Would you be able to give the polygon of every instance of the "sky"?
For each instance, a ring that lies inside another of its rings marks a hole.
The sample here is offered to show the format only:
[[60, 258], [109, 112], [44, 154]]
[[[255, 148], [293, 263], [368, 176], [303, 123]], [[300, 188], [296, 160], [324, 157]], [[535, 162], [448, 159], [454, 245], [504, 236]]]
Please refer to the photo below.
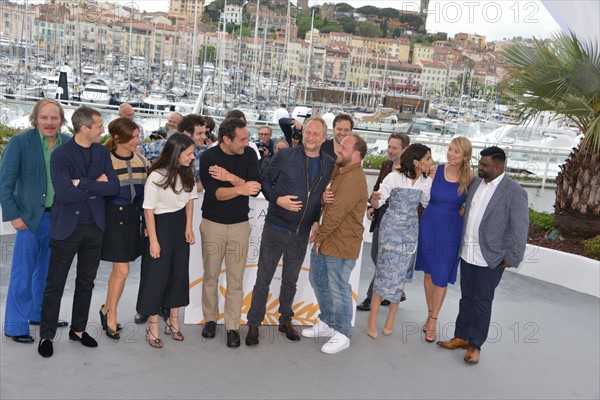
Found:
[[[431, 0], [429, 6], [429, 14], [427, 22], [427, 31], [432, 32], [447, 32], [450, 37], [459, 32], [470, 33], [485, 35], [488, 41], [499, 40], [516, 36], [546, 38], [560, 30], [559, 26], [539, 0], [455, 0]], [[347, 0], [345, 2], [357, 8], [366, 5], [372, 5], [380, 8], [389, 7], [417, 11], [421, 1], [415, 0]], [[148, 11], [168, 11], [168, 0], [116, 0], [117, 3], [130, 5], [133, 3], [141, 9]], [[318, 1], [310, 0], [308, 5], [319, 4], [326, 2], [340, 3], [342, 1]]]

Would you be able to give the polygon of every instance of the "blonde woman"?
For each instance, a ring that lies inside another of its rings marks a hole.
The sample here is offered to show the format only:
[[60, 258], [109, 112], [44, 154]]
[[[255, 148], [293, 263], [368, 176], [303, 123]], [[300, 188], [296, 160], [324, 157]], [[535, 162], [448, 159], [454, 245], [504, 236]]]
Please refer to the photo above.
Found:
[[138, 125], [129, 118], [119, 118], [112, 121], [108, 127], [110, 137], [104, 145], [110, 150], [112, 164], [120, 183], [120, 190], [118, 194], [106, 199], [105, 206], [106, 223], [101, 256], [102, 261], [112, 261], [112, 270], [109, 277], [106, 299], [99, 312], [102, 327], [108, 337], [116, 340], [120, 339], [121, 326], [117, 321], [117, 306], [123, 291], [126, 279], [129, 273], [129, 262], [136, 260], [142, 253], [142, 238], [141, 225], [143, 209], [144, 187], [147, 176], [148, 161], [137, 152], [139, 142]]
[[447, 151], [447, 163], [439, 165], [430, 175], [433, 181], [431, 192], [431, 200], [420, 221], [420, 225], [416, 266], [416, 270], [424, 271], [424, 286], [428, 311], [428, 317], [423, 327], [426, 342], [434, 342], [436, 338], [436, 331], [437, 319], [445, 297], [448, 283], [454, 284], [456, 280], [463, 223], [461, 209], [466, 198], [467, 188], [474, 176], [470, 166], [472, 151], [471, 141], [464, 137], [455, 137], [451, 142]]

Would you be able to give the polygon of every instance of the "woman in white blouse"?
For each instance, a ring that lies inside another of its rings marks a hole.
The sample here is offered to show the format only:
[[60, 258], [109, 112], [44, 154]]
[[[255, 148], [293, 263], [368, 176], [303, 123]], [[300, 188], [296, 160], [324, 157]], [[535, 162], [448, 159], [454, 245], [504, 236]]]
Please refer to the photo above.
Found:
[[392, 172], [383, 180], [378, 191], [373, 193], [371, 203], [376, 208], [380, 208], [387, 200], [388, 208], [380, 223], [379, 244], [371, 308], [368, 323], [367, 335], [374, 339], [377, 339], [377, 316], [381, 301], [384, 298], [390, 301], [390, 307], [383, 331], [384, 335], [389, 335], [393, 332], [397, 310], [403, 291], [403, 284], [406, 278], [411, 279], [417, 245], [418, 231], [418, 206], [420, 202], [424, 208], [428, 205], [432, 181], [425, 174], [429, 172], [432, 163], [430, 148], [421, 144], [411, 144], [402, 155], [399, 169]]
[[192, 228], [193, 210], [194, 199], [198, 197], [196, 189], [192, 163], [194, 159], [194, 144], [191, 138], [183, 134], [174, 134], [167, 141], [161, 154], [152, 166], [145, 186], [143, 207], [148, 236], [147, 245], [142, 258], [142, 271], [137, 303], [137, 312], [143, 315], [149, 315], [146, 339], [152, 347], [162, 348], [163, 344], [159, 336], [158, 317], [159, 308], [163, 306], [170, 309], [170, 317], [166, 320], [167, 328], [164, 333], [172, 333], [173, 340], [182, 341], [184, 337], [180, 330], [179, 308], [189, 304], [189, 257], [190, 245], [196, 241]]

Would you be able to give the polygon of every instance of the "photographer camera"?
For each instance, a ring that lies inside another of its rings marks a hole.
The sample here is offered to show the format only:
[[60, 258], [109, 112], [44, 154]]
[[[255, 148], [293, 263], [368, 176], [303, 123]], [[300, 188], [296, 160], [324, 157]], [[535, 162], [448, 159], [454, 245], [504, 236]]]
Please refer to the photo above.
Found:
[[286, 140], [291, 147], [299, 146], [302, 142], [302, 137], [303, 123], [305, 119], [311, 117], [311, 109], [307, 107], [300, 106], [295, 108], [292, 114], [292, 118], [283, 118], [279, 119], [279, 124], [284, 134]]
[[299, 129], [294, 126], [293, 125], [291, 139], [292, 143], [292, 147], [295, 147], [301, 144], [303, 135], [302, 134], [302, 128]]
[[274, 154], [273, 148], [274, 144], [271, 138], [272, 134], [272, 129], [268, 126], [261, 126], [258, 131], [258, 142], [256, 142], [257, 147], [261, 155], [261, 159], [268, 158]]

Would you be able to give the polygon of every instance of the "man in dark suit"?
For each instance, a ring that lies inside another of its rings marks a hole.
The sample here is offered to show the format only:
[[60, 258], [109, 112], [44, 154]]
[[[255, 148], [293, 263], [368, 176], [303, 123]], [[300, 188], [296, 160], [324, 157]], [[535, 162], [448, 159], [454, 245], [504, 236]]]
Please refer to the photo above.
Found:
[[475, 364], [479, 362], [481, 347], [487, 339], [495, 290], [506, 268], [517, 267], [523, 259], [527, 240], [529, 224], [527, 192], [504, 173], [506, 155], [502, 149], [494, 146], [481, 151], [478, 169], [479, 178], [475, 178], [468, 188], [461, 252], [461, 296], [454, 337], [448, 341], [437, 342], [442, 347], [448, 349], [462, 348], [467, 350], [464, 360], [469, 364]]
[[103, 197], [117, 194], [120, 187], [118, 178], [112, 166], [109, 151], [99, 143], [101, 136], [104, 131], [102, 118], [99, 112], [89, 107], [81, 107], [73, 113], [72, 122], [75, 132], [75, 138], [53, 152], [50, 163], [50, 171], [56, 194], [52, 211], [51, 232], [51, 252], [47, 283], [44, 295], [38, 353], [44, 357], [50, 357], [53, 353], [53, 344], [61, 301], [68, 273], [75, 255], [77, 255], [77, 274], [69, 339], [80, 342], [87, 347], [97, 347], [97, 342], [85, 332], [88, 318], [94, 282], [99, 264], [105, 223], [105, 207]]
[[[12, 137], [3, 153], [0, 168], [0, 201], [4, 223], [10, 221], [16, 232], [11, 271], [6, 303], [4, 327], [4, 334], [18, 343], [33, 343], [34, 339], [30, 334], [29, 324], [39, 324], [50, 255], [50, 215], [54, 197], [54, 190], [50, 177], [50, 155], [58, 146], [70, 140], [70, 136], [59, 132], [65, 121], [63, 108], [57, 101], [50, 99], [42, 99], [36, 103], [30, 116], [30, 122], [34, 128]], [[59, 321], [58, 326], [67, 326], [67, 321]]]

